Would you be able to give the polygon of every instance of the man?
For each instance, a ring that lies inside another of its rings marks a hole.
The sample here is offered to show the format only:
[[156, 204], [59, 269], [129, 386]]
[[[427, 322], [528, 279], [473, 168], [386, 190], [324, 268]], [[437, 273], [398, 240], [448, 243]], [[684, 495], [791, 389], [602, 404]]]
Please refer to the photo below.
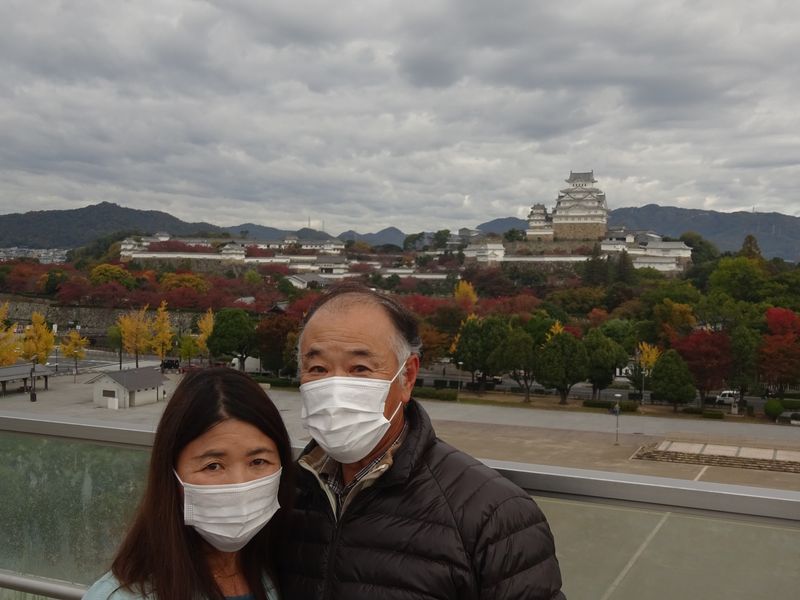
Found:
[[287, 547], [278, 551], [283, 597], [292, 600], [428, 599], [477, 600], [528, 599], [562, 599], [560, 574], [552, 536], [544, 516], [529, 495], [489, 468], [438, 439], [423, 408], [410, 397], [419, 367], [420, 346], [415, 318], [394, 300], [359, 286], [344, 285], [328, 293], [309, 311], [299, 344], [302, 404], [301, 418], [313, 439], [299, 459], [298, 494]]

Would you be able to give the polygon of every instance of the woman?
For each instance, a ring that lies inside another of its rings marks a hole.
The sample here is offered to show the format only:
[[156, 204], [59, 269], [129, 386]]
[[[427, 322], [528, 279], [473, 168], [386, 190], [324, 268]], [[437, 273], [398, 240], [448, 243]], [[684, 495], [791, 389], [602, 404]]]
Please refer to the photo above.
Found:
[[125, 599], [186, 600], [235, 598], [239, 600], [278, 600], [271, 567], [273, 555], [280, 549], [294, 489], [290, 440], [278, 411], [261, 387], [244, 373], [226, 368], [211, 368], [186, 375], [177, 387], [162, 416], [153, 444], [146, 490], [133, 523], [112, 564], [112, 570], [90, 588], [83, 600], [120, 600]]

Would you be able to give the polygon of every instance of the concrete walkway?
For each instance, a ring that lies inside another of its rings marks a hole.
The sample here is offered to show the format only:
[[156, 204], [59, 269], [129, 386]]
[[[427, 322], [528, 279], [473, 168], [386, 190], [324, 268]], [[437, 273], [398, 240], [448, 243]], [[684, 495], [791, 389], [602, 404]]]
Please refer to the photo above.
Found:
[[[519, 407], [460, 404], [449, 402], [421, 401], [433, 420], [439, 437], [475, 456], [482, 458], [690, 479], [800, 490], [800, 474], [763, 471], [733, 467], [634, 459], [643, 446], [658, 446], [661, 442], [741, 447], [768, 453], [774, 457], [777, 452], [800, 452], [800, 427], [621, 415], [619, 437], [617, 442], [615, 417], [608, 414], [535, 409]], [[54, 378], [48, 391], [39, 393], [38, 402], [30, 403], [26, 394], [11, 394], [0, 399], [0, 414], [4, 415], [63, 422], [115, 426], [144, 431], [155, 431], [165, 404], [161, 402], [132, 409], [115, 411], [97, 407], [92, 402], [92, 386], [85, 383], [92, 375], [80, 374], [76, 384], [71, 376]], [[296, 390], [272, 389], [269, 394], [280, 411], [294, 444], [303, 445], [310, 440], [300, 423], [300, 395]], [[168, 398], [181, 376], [169, 374], [166, 388]]]

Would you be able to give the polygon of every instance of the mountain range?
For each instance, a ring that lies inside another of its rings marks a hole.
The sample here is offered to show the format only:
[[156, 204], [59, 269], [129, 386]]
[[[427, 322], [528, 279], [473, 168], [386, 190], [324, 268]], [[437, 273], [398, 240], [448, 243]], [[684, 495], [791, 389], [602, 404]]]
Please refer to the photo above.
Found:
[[[123, 231], [136, 231], [147, 234], [163, 231], [180, 236], [229, 233], [233, 237], [245, 237], [255, 240], [276, 240], [292, 234], [301, 239], [327, 239], [333, 237], [327, 233], [307, 228], [291, 231], [250, 223], [229, 227], [222, 227], [204, 222], [188, 223], [164, 212], [133, 209], [106, 202], [77, 209], [40, 211], [0, 215], [0, 247], [57, 248], [73, 248], [85, 245], [100, 237]], [[755, 235], [766, 258], [777, 257], [793, 261], [800, 261], [800, 218], [778, 213], [722, 212], [651, 205], [616, 209], [610, 212], [609, 226], [625, 225], [629, 230], [649, 230], [675, 238], [688, 231], [695, 231], [712, 242], [722, 251], [734, 251], [739, 249], [745, 236], [749, 234]], [[349, 229], [336, 237], [342, 240], [357, 240], [372, 245], [393, 244], [401, 247], [407, 234], [394, 226], [377, 232], [362, 234]], [[511, 229], [526, 229], [527, 221], [508, 216], [483, 223], [476, 228], [486, 233], [503, 233]]]

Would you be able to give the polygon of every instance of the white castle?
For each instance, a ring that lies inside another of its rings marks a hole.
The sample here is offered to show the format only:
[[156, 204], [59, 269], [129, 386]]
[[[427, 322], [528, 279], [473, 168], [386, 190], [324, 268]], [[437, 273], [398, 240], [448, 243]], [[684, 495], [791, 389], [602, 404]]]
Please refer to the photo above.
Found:
[[547, 208], [542, 204], [533, 205], [528, 216], [528, 228], [526, 232], [527, 239], [548, 241], [559, 240], [601, 240], [606, 236], [608, 215], [605, 193], [593, 185], [597, 182], [592, 172], [571, 172], [566, 182], [570, 186], [560, 190], [552, 213], [548, 213]]

